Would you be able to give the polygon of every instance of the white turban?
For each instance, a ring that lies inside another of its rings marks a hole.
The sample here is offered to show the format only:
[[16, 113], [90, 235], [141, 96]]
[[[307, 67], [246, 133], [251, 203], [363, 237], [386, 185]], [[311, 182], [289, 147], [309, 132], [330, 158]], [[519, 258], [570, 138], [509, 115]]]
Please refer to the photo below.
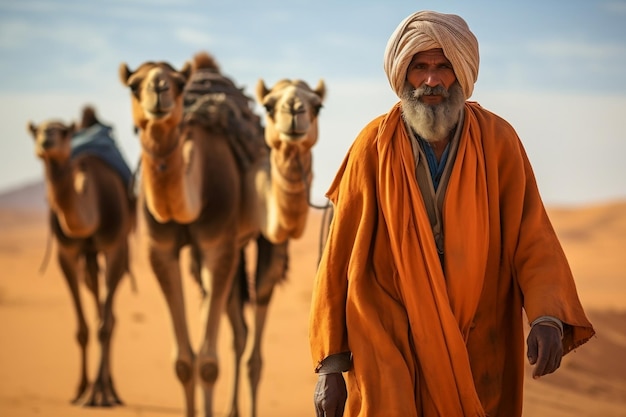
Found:
[[420, 11], [409, 16], [400, 23], [388, 41], [386, 48], [384, 62], [384, 68], [392, 89], [400, 98], [405, 86], [408, 66], [415, 54], [432, 49], [442, 49], [445, 56], [451, 63], [458, 81], [461, 86], [466, 100], [472, 95], [474, 84], [477, 80], [479, 64], [479, 51], [477, 39], [470, 30], [467, 24], [460, 16], [429, 11]]

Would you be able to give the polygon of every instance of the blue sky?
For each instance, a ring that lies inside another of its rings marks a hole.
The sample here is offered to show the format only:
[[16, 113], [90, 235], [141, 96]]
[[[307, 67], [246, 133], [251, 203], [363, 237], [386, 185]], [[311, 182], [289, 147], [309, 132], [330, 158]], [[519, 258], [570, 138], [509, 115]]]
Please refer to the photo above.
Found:
[[52, 117], [70, 121], [77, 118], [84, 103], [94, 104], [101, 118], [115, 127], [117, 140], [132, 167], [138, 159], [139, 146], [131, 128], [129, 92], [118, 81], [118, 66], [124, 61], [133, 69], [145, 60], [165, 60], [179, 68], [199, 50], [209, 51], [219, 62], [223, 71], [251, 95], [259, 77], [269, 85], [281, 78], [301, 78], [313, 85], [323, 78], [329, 93], [320, 117], [320, 139], [314, 150], [314, 181], [311, 199], [320, 202], [353, 138], [370, 119], [388, 110], [397, 100], [386, 79], [382, 66], [385, 44], [400, 20], [416, 10], [427, 9], [459, 14], [464, 17], [479, 40], [481, 60], [479, 76], [472, 99], [510, 121], [522, 139], [535, 170], [540, 190], [548, 205], [584, 204], [626, 198], [626, 135], [620, 125], [626, 111], [626, 0], [562, 0], [498, 1], [391, 1], [281, 0], [251, 1], [173, 0], [0, 0], [0, 192], [42, 179], [43, 172], [25, 128], [28, 121], [39, 122]]

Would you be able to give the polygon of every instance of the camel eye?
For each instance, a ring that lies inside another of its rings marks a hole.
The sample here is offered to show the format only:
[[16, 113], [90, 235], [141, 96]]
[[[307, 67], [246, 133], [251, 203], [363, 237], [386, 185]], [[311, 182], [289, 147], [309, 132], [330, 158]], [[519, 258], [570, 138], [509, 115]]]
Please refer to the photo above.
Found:
[[187, 81], [185, 77], [181, 75], [173, 75], [172, 80], [173, 82], [176, 86], [179, 91], [181, 91], [185, 88]]
[[269, 117], [273, 118], [274, 116], [275, 110], [274, 110], [275, 108], [273, 104], [267, 104], [264, 106], [269, 116]]
[[140, 89], [141, 83], [139, 80], [137, 80], [132, 82], [127, 86], [130, 88], [131, 92], [134, 96], [138, 98], [139, 96]]

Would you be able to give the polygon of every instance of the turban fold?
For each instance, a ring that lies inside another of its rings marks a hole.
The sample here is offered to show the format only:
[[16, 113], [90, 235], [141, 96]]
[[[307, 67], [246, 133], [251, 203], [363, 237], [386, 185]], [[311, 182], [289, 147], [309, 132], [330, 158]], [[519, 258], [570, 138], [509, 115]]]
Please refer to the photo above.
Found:
[[394, 31], [387, 44], [384, 61], [384, 68], [392, 89], [400, 98], [405, 85], [408, 66], [415, 54], [424, 51], [441, 48], [447, 59], [451, 62], [457, 79], [462, 88], [466, 100], [472, 95], [474, 84], [477, 80], [479, 64], [479, 51], [477, 39], [470, 30], [467, 24], [460, 16], [429, 11], [419, 11], [405, 18]]

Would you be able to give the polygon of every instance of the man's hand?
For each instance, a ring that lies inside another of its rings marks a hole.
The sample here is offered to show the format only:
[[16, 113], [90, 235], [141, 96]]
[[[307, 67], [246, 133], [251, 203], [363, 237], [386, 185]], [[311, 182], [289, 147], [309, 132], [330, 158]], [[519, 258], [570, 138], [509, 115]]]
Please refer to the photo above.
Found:
[[536, 379], [544, 375], [550, 374], [559, 368], [563, 354], [563, 348], [559, 329], [550, 325], [540, 324], [536, 324], [531, 329], [527, 339], [527, 354], [530, 365], [536, 365], [533, 371], [533, 378]]
[[347, 394], [345, 382], [341, 373], [337, 372], [338, 373], [320, 374], [315, 388], [314, 399], [316, 414], [317, 417], [342, 417], [343, 415]]

